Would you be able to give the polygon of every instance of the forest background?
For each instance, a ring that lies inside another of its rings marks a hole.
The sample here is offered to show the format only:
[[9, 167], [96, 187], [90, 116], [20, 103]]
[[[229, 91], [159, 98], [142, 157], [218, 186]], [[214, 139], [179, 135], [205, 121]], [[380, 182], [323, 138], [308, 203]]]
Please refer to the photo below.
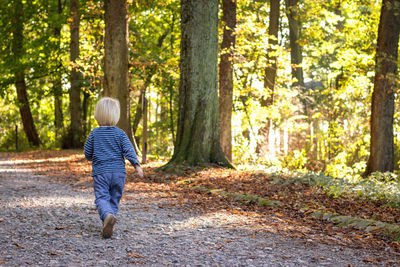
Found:
[[[219, 63], [226, 54], [232, 65], [232, 124], [231, 132], [232, 154], [226, 153], [229, 160], [239, 168], [255, 167], [277, 171], [315, 171], [328, 176], [346, 178], [350, 181], [360, 180], [370, 155], [370, 123], [372, 95], [374, 84], [378, 30], [382, 1], [337, 0], [333, 1], [260, 1], [234, 0], [235, 21], [234, 30], [230, 29], [222, 8], [229, 0], [220, 5], [218, 17], [219, 47]], [[103, 1], [39, 1], [2, 1], [0, 5], [0, 48], [0, 113], [0, 148], [4, 151], [22, 151], [34, 148], [53, 149], [80, 147], [91, 130], [97, 126], [93, 116], [94, 106], [104, 90], [105, 9]], [[181, 12], [179, 1], [150, 1], [128, 0], [129, 92], [130, 128], [137, 144], [138, 153], [146, 160], [169, 160], [173, 153], [179, 114], [179, 71], [181, 32], [180, 24]], [[390, 181], [399, 170], [400, 151], [399, 108], [397, 100], [394, 105], [393, 127], [394, 139], [394, 174], [388, 174]], [[28, 129], [22, 124], [21, 115], [24, 108], [30, 108], [34, 128]], [[223, 43], [224, 32], [230, 30], [236, 44], [226, 47]], [[71, 127], [78, 127], [81, 131], [77, 142], [71, 140]], [[17, 81], [22, 74], [25, 85], [25, 104]], [[78, 50], [73, 48], [73, 27], [78, 27]], [[267, 73], [272, 67], [275, 71], [272, 85]], [[37, 136], [30, 140], [27, 136], [37, 131]], [[72, 88], [78, 88], [78, 96], [73, 96]], [[395, 76], [395, 87], [399, 88], [399, 78]], [[71, 81], [72, 75], [78, 75], [74, 85]], [[81, 119], [77, 121], [73, 116], [78, 112]], [[77, 3], [78, 9], [72, 11], [73, 3]], [[77, 25], [73, 15], [80, 17]], [[227, 126], [221, 124], [221, 134]], [[400, 61], [396, 58], [398, 68]]]

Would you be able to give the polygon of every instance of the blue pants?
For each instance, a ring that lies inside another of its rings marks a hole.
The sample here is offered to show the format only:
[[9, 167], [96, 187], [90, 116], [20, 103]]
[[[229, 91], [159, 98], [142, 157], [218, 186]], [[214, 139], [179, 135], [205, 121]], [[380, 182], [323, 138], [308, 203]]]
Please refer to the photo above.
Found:
[[114, 173], [107, 173], [101, 174], [94, 176], [94, 183], [95, 203], [97, 207], [101, 220], [104, 221], [106, 215], [110, 213], [116, 216], [118, 209], [120, 200], [122, 196], [123, 189], [124, 187], [126, 174], [122, 172], [116, 172]]

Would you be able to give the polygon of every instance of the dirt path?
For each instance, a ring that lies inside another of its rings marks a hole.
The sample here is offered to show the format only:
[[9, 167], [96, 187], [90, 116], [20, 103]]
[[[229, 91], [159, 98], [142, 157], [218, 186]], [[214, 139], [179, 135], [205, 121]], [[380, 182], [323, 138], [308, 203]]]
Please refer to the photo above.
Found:
[[[197, 211], [189, 211], [178, 206], [171, 206], [167, 199], [153, 199], [150, 192], [128, 192], [123, 199], [114, 236], [111, 240], [103, 240], [100, 235], [101, 224], [94, 206], [94, 198], [92, 189], [80, 189], [72, 188], [68, 185], [52, 181], [51, 176], [33, 175], [29, 170], [16, 167], [4, 158], [0, 163], [0, 266], [133, 266], [137, 265], [152, 266], [367, 266], [384, 265], [386, 260], [395, 260], [391, 254], [380, 251], [350, 248], [338, 245], [321, 244], [312, 240], [293, 239], [266, 231], [255, 231], [256, 225], [248, 217], [223, 211], [211, 213], [201, 213]], [[380, 259], [380, 263], [374, 263], [375, 259]]]

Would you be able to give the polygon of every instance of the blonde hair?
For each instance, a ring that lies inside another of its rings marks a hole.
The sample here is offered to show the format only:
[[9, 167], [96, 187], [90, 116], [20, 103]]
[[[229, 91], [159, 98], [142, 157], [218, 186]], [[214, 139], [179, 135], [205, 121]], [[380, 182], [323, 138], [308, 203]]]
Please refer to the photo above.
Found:
[[107, 97], [102, 97], [98, 102], [95, 107], [94, 116], [96, 120], [100, 126], [114, 126], [118, 123], [120, 116], [120, 105], [118, 100], [113, 98]]

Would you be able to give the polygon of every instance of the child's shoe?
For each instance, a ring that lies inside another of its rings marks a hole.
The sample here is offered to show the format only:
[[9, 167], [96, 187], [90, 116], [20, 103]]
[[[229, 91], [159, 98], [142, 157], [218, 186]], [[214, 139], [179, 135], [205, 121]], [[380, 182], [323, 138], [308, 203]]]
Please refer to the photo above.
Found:
[[110, 213], [105, 217], [102, 230], [102, 237], [105, 238], [111, 238], [111, 237], [113, 233], [113, 229], [115, 222], [116, 224], [116, 219], [114, 215]]

